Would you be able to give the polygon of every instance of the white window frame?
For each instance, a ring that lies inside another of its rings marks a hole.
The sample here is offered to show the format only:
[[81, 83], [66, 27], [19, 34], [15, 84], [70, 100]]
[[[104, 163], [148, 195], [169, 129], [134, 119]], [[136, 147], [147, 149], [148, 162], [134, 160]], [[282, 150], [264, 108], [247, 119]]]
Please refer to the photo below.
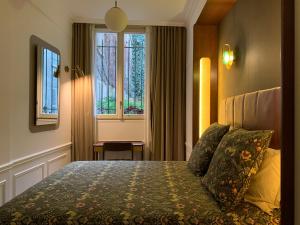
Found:
[[[94, 35], [95, 38], [97, 33], [101, 32], [110, 33], [116, 33], [117, 35], [117, 49], [116, 82], [116, 114], [112, 115], [106, 115], [96, 114], [96, 119], [99, 120], [144, 120], [145, 116], [145, 106], [146, 98], [144, 94], [144, 114], [140, 115], [128, 115], [124, 114], [124, 107], [123, 103], [124, 97], [123, 83], [124, 79], [124, 35], [129, 33], [145, 34], [145, 40], [147, 43], [146, 33], [145, 28], [128, 28], [124, 31], [118, 33], [112, 32], [105, 28], [96, 28]], [[145, 61], [145, 83], [146, 83], [146, 70], [147, 66]], [[144, 93], [146, 93], [146, 84], [144, 85]], [[96, 37], [94, 43], [96, 49]], [[147, 56], [145, 56], [146, 61]], [[146, 49], [146, 44], [145, 47]], [[94, 59], [95, 61], [95, 56]], [[96, 103], [96, 98], [95, 101]]]

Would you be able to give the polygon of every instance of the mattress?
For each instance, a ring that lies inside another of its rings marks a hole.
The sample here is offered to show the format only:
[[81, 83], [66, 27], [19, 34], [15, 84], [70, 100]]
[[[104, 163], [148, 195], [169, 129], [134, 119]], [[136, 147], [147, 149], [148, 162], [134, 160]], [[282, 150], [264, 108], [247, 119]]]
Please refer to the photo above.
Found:
[[280, 213], [279, 211], [273, 215], [267, 215], [257, 208], [249, 204], [243, 203], [233, 211], [222, 212], [214, 199], [201, 183], [201, 178], [193, 175], [189, 170], [186, 162], [160, 162], [146, 161], [142, 162], [126, 161], [94, 161], [92, 162], [74, 162], [35, 185], [0, 208], [0, 224], [89, 224], [166, 224], [279, 224]]

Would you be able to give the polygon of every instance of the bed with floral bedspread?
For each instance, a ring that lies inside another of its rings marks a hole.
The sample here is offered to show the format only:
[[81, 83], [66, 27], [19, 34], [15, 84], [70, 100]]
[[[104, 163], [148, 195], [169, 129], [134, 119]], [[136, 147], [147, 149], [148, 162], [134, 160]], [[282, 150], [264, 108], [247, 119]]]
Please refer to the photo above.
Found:
[[201, 178], [194, 175], [187, 167], [187, 162], [159, 162], [107, 161], [95, 161], [91, 162], [73, 162], [61, 170], [53, 174], [4, 205], [0, 209], [0, 225], [37, 224], [74, 224], [78, 225], [85, 224], [89, 225], [98, 224], [193, 224], [279, 224], [280, 212], [276, 210], [273, 215], [266, 214], [256, 207], [246, 203], [242, 203], [234, 210], [222, 212], [214, 199], [201, 183]]

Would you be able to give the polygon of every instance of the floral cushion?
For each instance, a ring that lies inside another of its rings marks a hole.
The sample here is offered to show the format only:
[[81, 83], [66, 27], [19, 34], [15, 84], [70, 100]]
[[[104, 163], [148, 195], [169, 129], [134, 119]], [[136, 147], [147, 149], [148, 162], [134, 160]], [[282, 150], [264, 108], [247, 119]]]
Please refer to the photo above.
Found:
[[203, 133], [201, 137], [197, 143], [194, 147], [192, 153], [188, 162], [188, 166], [196, 175], [203, 176], [207, 171], [211, 160], [215, 151], [223, 136], [228, 132], [229, 128], [229, 126], [221, 125], [217, 123], [214, 123]]
[[236, 130], [229, 131], [223, 138], [218, 146], [216, 151], [214, 154], [208, 170], [202, 181], [203, 183], [213, 195], [220, 204], [223, 209], [236, 206], [242, 199], [249, 186], [251, 177], [255, 174], [262, 162], [265, 151], [269, 145], [273, 131], [249, 131], [242, 129], [234, 129]]

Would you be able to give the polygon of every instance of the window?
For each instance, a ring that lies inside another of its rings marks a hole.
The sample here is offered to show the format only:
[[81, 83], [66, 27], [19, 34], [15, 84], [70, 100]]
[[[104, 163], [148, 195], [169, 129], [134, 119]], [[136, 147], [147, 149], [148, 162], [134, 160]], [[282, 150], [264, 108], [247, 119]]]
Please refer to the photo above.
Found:
[[143, 119], [144, 115], [144, 104], [145, 66], [145, 34], [142, 32], [113, 33], [105, 31], [96, 31], [95, 46], [95, 75], [96, 109], [97, 117], [101, 119]]
[[96, 78], [96, 107], [98, 115], [116, 115], [116, 103], [117, 81], [116, 77], [117, 61], [117, 34], [113, 33], [96, 33], [96, 54], [95, 58]]
[[124, 115], [133, 115], [138, 114], [136, 115], [144, 114], [144, 85], [145, 63], [145, 34], [125, 34], [124, 39], [124, 80], [123, 87], [124, 95], [123, 93], [124, 101]]

